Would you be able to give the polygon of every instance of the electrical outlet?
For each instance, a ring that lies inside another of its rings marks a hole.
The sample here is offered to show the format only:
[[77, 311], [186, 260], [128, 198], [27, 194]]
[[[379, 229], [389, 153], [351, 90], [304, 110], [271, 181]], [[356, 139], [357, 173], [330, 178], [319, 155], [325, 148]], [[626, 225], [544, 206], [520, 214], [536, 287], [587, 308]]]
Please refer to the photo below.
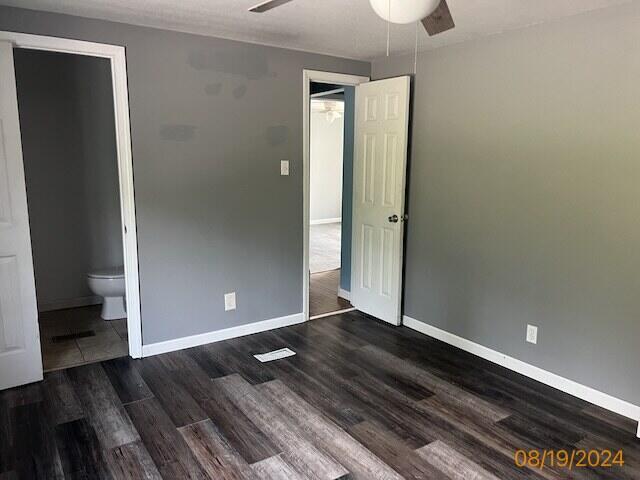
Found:
[[224, 295], [225, 311], [235, 310], [236, 308], [236, 294], [235, 292], [231, 292]]
[[527, 325], [526, 341], [533, 344], [537, 344], [538, 327], [536, 326], [531, 325]]
[[281, 160], [280, 164], [281, 170], [281, 175], [284, 176], [288, 176], [289, 174], [289, 161], [287, 160]]

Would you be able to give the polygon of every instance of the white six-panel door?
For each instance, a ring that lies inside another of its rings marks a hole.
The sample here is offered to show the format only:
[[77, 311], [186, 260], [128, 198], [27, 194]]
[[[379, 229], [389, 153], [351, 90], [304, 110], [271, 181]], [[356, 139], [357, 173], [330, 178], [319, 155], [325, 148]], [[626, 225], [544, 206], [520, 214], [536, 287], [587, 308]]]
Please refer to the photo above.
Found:
[[409, 76], [388, 79], [364, 83], [356, 87], [352, 246], [353, 244], [352, 264], [351, 302], [357, 309], [394, 325], [399, 325], [401, 321], [402, 263], [403, 253], [404, 209], [410, 87]]
[[26, 195], [12, 47], [10, 43], [0, 41], [0, 390], [40, 380], [43, 376], [37, 315], [37, 308]]

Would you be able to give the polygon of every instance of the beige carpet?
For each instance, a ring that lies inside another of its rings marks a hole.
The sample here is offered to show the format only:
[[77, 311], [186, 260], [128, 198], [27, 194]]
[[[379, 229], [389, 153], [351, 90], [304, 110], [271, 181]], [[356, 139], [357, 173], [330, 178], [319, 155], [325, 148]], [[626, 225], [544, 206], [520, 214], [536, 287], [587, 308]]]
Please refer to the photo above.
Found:
[[314, 273], [337, 269], [341, 267], [341, 223], [329, 223], [331, 224], [310, 225], [310, 259], [309, 257], [310, 272]]

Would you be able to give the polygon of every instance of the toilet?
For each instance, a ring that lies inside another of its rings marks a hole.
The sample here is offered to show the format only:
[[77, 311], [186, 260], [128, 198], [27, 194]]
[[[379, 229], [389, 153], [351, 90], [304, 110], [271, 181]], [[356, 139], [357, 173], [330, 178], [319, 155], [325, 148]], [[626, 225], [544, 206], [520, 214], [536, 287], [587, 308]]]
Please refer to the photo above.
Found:
[[104, 320], [112, 320], [126, 318], [125, 293], [125, 285], [124, 268], [121, 266], [112, 268], [93, 271], [87, 274], [88, 285], [94, 294], [103, 297], [101, 316]]

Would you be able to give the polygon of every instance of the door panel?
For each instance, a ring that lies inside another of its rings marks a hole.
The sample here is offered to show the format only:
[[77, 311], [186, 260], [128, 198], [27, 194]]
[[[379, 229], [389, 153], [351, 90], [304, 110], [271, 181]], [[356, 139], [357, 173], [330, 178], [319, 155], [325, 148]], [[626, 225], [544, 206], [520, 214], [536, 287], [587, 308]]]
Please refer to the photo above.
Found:
[[0, 42], [0, 390], [43, 379], [37, 315], [37, 311], [26, 193], [18, 113], [12, 45], [7, 42]]
[[374, 194], [375, 182], [375, 143], [376, 139], [374, 135], [370, 135], [364, 134], [364, 163], [362, 171], [362, 185], [361, 190], [363, 194], [363, 202], [373, 206], [375, 193]]
[[396, 134], [385, 134], [384, 139], [383, 179], [382, 206], [391, 208], [395, 207], [396, 197], [396, 191], [397, 187], [396, 183], [397, 167], [397, 140], [398, 138]]
[[0, 353], [22, 349], [24, 348], [24, 338], [22, 329], [23, 319], [19, 296], [15, 294], [15, 290], [14, 285], [19, 285], [19, 280], [17, 262], [16, 256], [5, 256], [0, 258]]
[[373, 286], [372, 278], [374, 267], [373, 268], [374, 237], [374, 227], [364, 224], [362, 226], [362, 258], [361, 263], [362, 267], [361, 284], [361, 289], [371, 290]]
[[398, 326], [401, 320], [402, 262], [403, 249], [405, 184], [407, 151], [410, 77], [405, 76], [361, 84], [356, 87], [356, 102], [354, 164], [353, 242], [351, 303], [359, 310]]
[[393, 290], [394, 257], [395, 249], [395, 233], [393, 229], [389, 228], [383, 228], [381, 234], [382, 242], [380, 256], [381, 254], [380, 283], [380, 295], [388, 298], [392, 298]]

